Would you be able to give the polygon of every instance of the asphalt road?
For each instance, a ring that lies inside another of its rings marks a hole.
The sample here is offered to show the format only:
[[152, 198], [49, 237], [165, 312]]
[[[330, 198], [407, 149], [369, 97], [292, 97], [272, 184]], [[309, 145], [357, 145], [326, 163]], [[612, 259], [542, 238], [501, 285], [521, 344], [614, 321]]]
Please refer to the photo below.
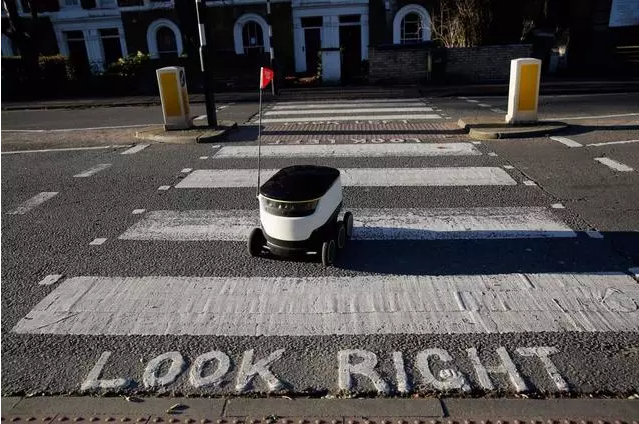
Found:
[[[549, 115], [589, 117], [575, 121], [582, 129], [568, 136], [582, 147], [573, 147], [545, 138], [475, 143], [454, 129], [454, 119], [481, 107], [464, 99], [425, 99], [438, 118], [395, 123], [267, 126], [268, 145], [292, 145], [297, 153], [313, 146], [360, 146], [344, 157], [263, 158], [263, 169], [275, 169], [299, 161], [336, 166], [345, 172], [345, 208], [357, 210], [356, 218], [379, 211], [367, 224], [382, 236], [367, 236], [364, 227], [331, 268], [324, 269], [315, 257], [294, 261], [248, 257], [242, 240], [246, 217], [256, 213], [255, 191], [237, 171], [256, 167], [253, 156], [222, 158], [224, 147], [254, 143], [250, 124], [223, 146], [154, 144], [132, 154], [122, 155], [127, 147], [2, 155], [2, 394], [132, 393], [211, 394], [281, 392], [300, 394], [451, 392], [462, 395], [494, 393], [500, 396], [557, 394], [626, 396], [639, 392], [639, 286], [629, 270], [639, 266], [639, 142], [593, 146], [587, 144], [638, 140], [636, 94], [592, 98], [572, 96], [548, 99]], [[33, 126], [15, 113], [3, 112], [3, 129]], [[434, 143], [453, 143], [462, 153], [443, 153], [428, 147]], [[621, 172], [594, 159], [611, 158], [634, 169]], [[131, 108], [86, 111], [111, 114], [110, 123]], [[44, 192], [56, 194], [44, 202], [23, 203]], [[377, 153], [401, 145], [405, 156]], [[357, 169], [379, 170], [358, 178]], [[76, 125], [94, 126], [89, 115]], [[429, 219], [433, 227], [419, 227], [420, 219]], [[405, 153], [414, 144], [423, 154]], [[203, 170], [213, 170], [210, 178], [200, 178]], [[486, 229], [481, 216], [493, 217]], [[406, 168], [417, 176], [401, 177]], [[593, 118], [615, 114], [623, 117]]]

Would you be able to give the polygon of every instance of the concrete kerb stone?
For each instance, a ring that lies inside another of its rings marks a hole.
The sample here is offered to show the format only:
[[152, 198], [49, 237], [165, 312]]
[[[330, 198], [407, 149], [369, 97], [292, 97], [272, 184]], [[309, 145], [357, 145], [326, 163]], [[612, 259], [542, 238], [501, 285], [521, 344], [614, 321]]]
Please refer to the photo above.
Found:
[[167, 131], [160, 127], [146, 127], [137, 131], [135, 135], [136, 139], [146, 140], [164, 143], [186, 144], [193, 143], [206, 143], [217, 142], [224, 138], [229, 132], [237, 128], [237, 123], [232, 121], [220, 121], [218, 127], [214, 128], [209, 128], [198, 126], [185, 130], [175, 130]]
[[474, 139], [481, 140], [508, 139], [539, 137], [546, 136], [563, 132], [570, 126], [566, 123], [557, 121], [540, 121], [534, 124], [510, 125], [493, 119], [492, 118], [461, 118], [458, 122], [459, 127], [468, 132], [469, 136]]

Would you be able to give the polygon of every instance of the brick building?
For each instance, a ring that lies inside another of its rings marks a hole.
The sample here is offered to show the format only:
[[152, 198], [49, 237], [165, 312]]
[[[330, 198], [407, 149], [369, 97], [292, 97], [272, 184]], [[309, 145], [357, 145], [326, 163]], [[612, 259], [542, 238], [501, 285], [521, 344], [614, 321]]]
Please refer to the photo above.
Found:
[[[437, 16], [440, 0], [272, 0], [273, 46], [280, 75], [321, 74], [324, 81], [347, 80], [368, 72], [373, 81], [394, 80], [421, 80], [426, 77], [428, 43], [432, 37], [432, 16]], [[176, 59], [186, 51], [182, 32], [184, 23], [178, 18], [174, 2], [191, 0], [41, 0], [39, 17], [40, 50], [42, 54], [61, 54], [69, 57], [77, 64], [97, 71], [121, 57], [141, 51], [150, 54], [153, 58]], [[268, 63], [269, 40], [265, 0], [207, 0], [206, 4], [209, 15], [209, 42], [214, 50], [214, 68], [217, 78], [232, 78], [242, 74], [254, 76], [255, 67]], [[512, 18], [522, 3], [509, 0], [493, 0], [495, 15], [492, 26], [500, 30], [489, 39], [491, 46], [466, 49], [451, 49], [445, 54], [446, 73], [472, 80], [505, 80], [509, 59], [532, 54], [532, 45], [521, 45], [521, 18]], [[639, 0], [550, 0], [551, 6], [558, 10], [550, 20], [562, 20], [585, 45], [592, 46], [589, 55], [594, 56], [624, 43], [638, 32], [639, 17], [623, 15], [619, 26], [611, 25], [616, 3], [622, 2], [627, 10], [639, 10]], [[17, 54], [9, 39], [2, 34], [2, 56]], [[23, 0], [16, 0], [25, 17], [30, 16]], [[575, 48], [575, 58], [584, 53]], [[550, 27], [558, 22], [547, 22]]]

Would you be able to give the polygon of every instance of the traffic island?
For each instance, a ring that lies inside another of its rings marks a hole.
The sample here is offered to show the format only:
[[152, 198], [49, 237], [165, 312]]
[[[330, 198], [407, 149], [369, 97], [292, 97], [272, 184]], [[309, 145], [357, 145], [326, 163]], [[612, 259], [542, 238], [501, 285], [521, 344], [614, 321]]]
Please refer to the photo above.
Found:
[[233, 121], [218, 121], [218, 126], [211, 128], [205, 125], [197, 125], [188, 129], [178, 130], [166, 130], [161, 126], [149, 126], [136, 131], [136, 138], [144, 140], [166, 143], [184, 144], [193, 143], [206, 143], [217, 142], [224, 139], [229, 132], [237, 128], [237, 123]]
[[463, 118], [458, 121], [458, 125], [469, 133], [470, 138], [481, 140], [504, 139], [523, 138], [542, 137], [563, 132], [570, 126], [566, 123], [557, 121], [538, 121], [534, 123], [524, 124], [508, 124], [502, 121], [487, 117], [475, 117], [471, 118]]

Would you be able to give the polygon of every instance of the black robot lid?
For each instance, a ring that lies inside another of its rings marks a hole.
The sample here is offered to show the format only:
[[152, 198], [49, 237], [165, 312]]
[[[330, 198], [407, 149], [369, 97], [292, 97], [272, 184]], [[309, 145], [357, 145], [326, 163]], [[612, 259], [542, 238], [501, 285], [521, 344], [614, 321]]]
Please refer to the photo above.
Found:
[[317, 199], [323, 196], [331, 187], [340, 175], [339, 170], [330, 167], [310, 165], [295, 165], [280, 170], [261, 186], [260, 191], [262, 195], [271, 199], [285, 201], [304, 201]]

